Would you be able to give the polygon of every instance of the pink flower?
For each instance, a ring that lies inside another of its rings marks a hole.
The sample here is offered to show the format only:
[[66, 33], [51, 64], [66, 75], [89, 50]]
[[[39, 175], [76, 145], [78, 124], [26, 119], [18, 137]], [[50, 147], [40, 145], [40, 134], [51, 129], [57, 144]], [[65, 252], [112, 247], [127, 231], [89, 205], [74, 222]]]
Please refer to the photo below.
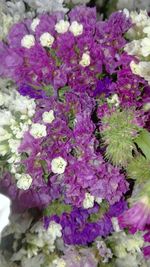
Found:
[[144, 230], [145, 226], [148, 224], [150, 224], [150, 209], [149, 200], [147, 196], [143, 196], [145, 197], [140, 198], [140, 200], [129, 209], [123, 213], [123, 214], [118, 217], [119, 224], [121, 228], [123, 228], [128, 227], [132, 233], [136, 232], [138, 230]]

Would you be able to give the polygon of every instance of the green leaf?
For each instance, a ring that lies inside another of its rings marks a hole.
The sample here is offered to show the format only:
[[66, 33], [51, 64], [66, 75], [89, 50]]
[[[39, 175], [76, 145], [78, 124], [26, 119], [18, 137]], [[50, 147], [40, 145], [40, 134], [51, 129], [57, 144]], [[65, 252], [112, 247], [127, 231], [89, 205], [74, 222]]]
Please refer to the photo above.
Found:
[[48, 96], [53, 96], [54, 94], [54, 89], [52, 85], [45, 85], [45, 87], [44, 85], [42, 89], [46, 92], [47, 97]]
[[69, 86], [65, 86], [61, 88], [58, 90], [58, 97], [60, 101], [64, 102], [65, 100], [65, 93], [69, 91], [70, 89], [70, 87]]
[[103, 218], [104, 214], [108, 211], [109, 207], [109, 205], [107, 201], [103, 200], [101, 204], [100, 202], [100, 206], [98, 212], [96, 213], [91, 214], [88, 220], [91, 222], [95, 222], [100, 219]]
[[150, 160], [150, 132], [149, 132], [145, 129], [143, 129], [135, 140], [134, 140], [135, 142], [142, 151], [146, 157], [146, 158]]
[[71, 211], [71, 206], [69, 205], [63, 204], [65, 203], [60, 202], [60, 200], [57, 200], [53, 202], [48, 206], [44, 209], [44, 215], [47, 216], [58, 215], [59, 217], [62, 213], [67, 212], [65, 213], [70, 213]]
[[143, 156], [138, 156], [134, 158], [132, 158], [134, 159], [130, 161], [128, 165], [126, 171], [127, 169], [127, 174], [129, 178], [134, 179], [139, 181], [137, 182], [143, 183], [144, 181], [148, 181], [150, 178], [150, 161], [146, 158]]
[[106, 75], [107, 74], [102, 73], [98, 73], [97, 75], [96, 73], [96, 78], [100, 80], [104, 78]]
[[52, 57], [55, 61], [57, 67], [61, 66], [62, 63], [61, 60], [57, 55], [55, 50], [51, 48], [50, 50], [49, 48], [49, 51]]

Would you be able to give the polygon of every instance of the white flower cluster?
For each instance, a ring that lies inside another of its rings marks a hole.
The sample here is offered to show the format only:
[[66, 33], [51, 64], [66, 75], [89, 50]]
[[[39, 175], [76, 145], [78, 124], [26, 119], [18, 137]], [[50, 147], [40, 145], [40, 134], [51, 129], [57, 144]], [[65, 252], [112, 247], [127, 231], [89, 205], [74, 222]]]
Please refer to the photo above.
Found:
[[11, 90], [2, 88], [4, 89], [0, 92], [0, 149], [0, 155], [4, 156], [8, 155], [7, 162], [9, 163], [10, 167], [10, 171], [15, 174], [18, 172], [17, 164], [20, 160], [20, 154], [18, 151], [21, 141], [25, 132], [28, 131], [29, 127], [32, 123], [31, 119], [35, 112], [35, 105], [36, 107], [34, 100], [28, 98], [20, 95], [15, 89], [11, 88]]
[[0, 266], [6, 267], [14, 267], [12, 266], [18, 267], [14, 264], [20, 262], [19, 266], [26, 267], [30, 266], [31, 267], [41, 267], [41, 265], [49, 267], [66, 267], [65, 262], [62, 258], [58, 258], [58, 253], [55, 254], [55, 249], [59, 247], [59, 243], [63, 244], [62, 237], [62, 226], [54, 221], [51, 221], [47, 231], [44, 227], [42, 222], [34, 223], [34, 217], [30, 213], [26, 212], [19, 214], [10, 214], [10, 222], [8, 226], [4, 230], [2, 234], [2, 239], [5, 238], [5, 239], [10, 235], [13, 237], [9, 261], [10, 265], [1, 265], [2, 258], [0, 256]]
[[126, 45], [124, 49], [128, 54], [133, 55], [137, 57], [139, 63], [135, 63], [133, 60], [130, 65], [130, 66], [133, 73], [138, 75], [144, 78], [150, 85], [150, 62], [149, 58], [150, 54], [150, 18], [146, 11], [141, 10], [138, 14], [135, 10], [135, 12], [130, 12], [130, 16], [134, 25], [133, 26], [128, 32], [127, 35], [129, 39], [130, 37], [131, 42], [130, 42]]
[[[32, 123], [30, 129], [30, 134], [36, 139], [44, 137], [46, 137], [47, 134], [46, 125], [39, 123]], [[54, 112], [53, 110], [49, 110], [51, 111], [47, 111], [42, 114], [43, 123], [48, 124], [52, 123], [55, 119]]]
[[[61, 19], [60, 21], [56, 23], [55, 27], [55, 31], [60, 34], [62, 34], [68, 31], [69, 30], [74, 36], [78, 36], [82, 34], [83, 32], [83, 25], [77, 22], [78, 21], [73, 21], [71, 24], [67, 21]], [[55, 40], [55, 38], [48, 32], [44, 32], [40, 37], [40, 42], [41, 46], [51, 48]], [[28, 49], [32, 48], [35, 44], [36, 41], [34, 35], [30, 34], [24, 35], [21, 41], [21, 46]], [[90, 57], [88, 53], [84, 53], [82, 57], [80, 65], [87, 66], [90, 64]], [[30, 26], [30, 27], [34, 33], [36, 31], [36, 27], [40, 24], [40, 19], [36, 18], [34, 18]]]
[[116, 262], [116, 267], [127, 267], [125, 266], [131, 267], [144, 266], [146, 265], [142, 265], [144, 259], [142, 253], [142, 248], [144, 244], [144, 241], [141, 233], [137, 233], [133, 235], [127, 234], [126, 233], [122, 231], [123, 232], [115, 232], [109, 239], [110, 244], [113, 244], [112, 248], [113, 254], [117, 257]]
[[0, 40], [4, 39], [6, 37], [11, 26], [18, 21], [18, 18], [14, 17], [16, 16], [12, 17], [10, 14], [6, 14], [0, 10]]
[[49, 226], [47, 230], [43, 227], [43, 224], [38, 222], [38, 223], [34, 225], [30, 231], [30, 232], [26, 237], [26, 242], [31, 245], [28, 247], [32, 248], [27, 251], [28, 257], [30, 258], [34, 255], [38, 255], [39, 251], [44, 250], [44, 253], [49, 254], [49, 253], [54, 251], [55, 247], [55, 242], [57, 238], [61, 238], [62, 234], [61, 229], [62, 231], [62, 229], [61, 225], [56, 223], [55, 221], [51, 221]]
[[108, 248], [103, 240], [102, 239], [98, 240], [100, 239], [96, 240], [96, 246], [98, 250], [100, 255], [103, 259], [102, 262], [105, 263], [109, 262], [109, 261], [113, 256], [112, 252], [111, 252], [110, 248]]
[[24, 1], [20, 0], [10, 0], [12, 1], [1, 0], [0, 3], [0, 39], [5, 39], [5, 38], [8, 33], [8, 32], [12, 25], [21, 20], [24, 18], [29, 18], [35, 16], [35, 12], [32, 10], [27, 12]]
[[65, 8], [63, 4], [64, 0], [54, 0], [56, 1], [52, 0], [24, 0], [24, 2], [28, 4], [34, 11], [35, 9], [37, 13], [49, 12], [51, 13], [57, 11], [62, 11], [66, 13], [68, 10], [69, 9]]
[[65, 261], [63, 261], [65, 260], [61, 258], [57, 258], [54, 260], [53, 261], [48, 267], [66, 267], [67, 266]]
[[117, 3], [117, 9], [120, 9], [118, 10], [126, 8], [131, 11], [131, 10], [135, 10], [146, 9], [148, 12], [150, 9], [150, 1], [148, 0], [118, 0]]
[[[47, 12], [51, 13], [57, 11], [61, 11], [65, 13], [68, 12], [68, 8], [64, 5], [71, 3], [70, 2], [74, 4], [74, 5], [79, 4], [85, 4], [90, 1], [88, 0], [65, 0], [67, 1], [61, 0], [10, 0], [8, 1], [4, 0], [0, 0], [0, 39], [4, 39], [8, 33], [9, 30], [12, 25], [20, 20], [24, 18], [33, 18], [38, 14], [45, 12]], [[32, 29], [34, 32], [37, 25], [38, 25], [38, 21], [37, 19], [33, 19]], [[28, 5], [28, 9], [26, 9], [26, 5]], [[58, 31], [60, 30], [58, 27]]]

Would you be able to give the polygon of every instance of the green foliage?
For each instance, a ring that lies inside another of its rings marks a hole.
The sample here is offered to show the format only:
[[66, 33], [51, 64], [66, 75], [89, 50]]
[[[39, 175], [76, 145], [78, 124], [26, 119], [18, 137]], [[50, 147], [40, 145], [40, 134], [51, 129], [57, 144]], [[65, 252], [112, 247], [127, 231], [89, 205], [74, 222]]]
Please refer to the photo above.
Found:
[[126, 110], [121, 111], [117, 110], [116, 111], [109, 115], [105, 116], [102, 120], [102, 125], [103, 129], [101, 135], [102, 133], [102, 137], [104, 144], [105, 146], [106, 144], [106, 155], [105, 153], [106, 158], [110, 160], [115, 165], [117, 165], [126, 166], [128, 162], [130, 162], [133, 156], [132, 157], [132, 152], [135, 147], [134, 142], [134, 138], [139, 130], [139, 127], [137, 126], [133, 123], [134, 117], [134, 115], [132, 111]]
[[103, 217], [104, 214], [108, 211], [109, 207], [109, 205], [107, 201], [103, 200], [101, 204], [100, 203], [99, 211], [96, 213], [90, 215], [89, 220], [91, 222], [95, 222]]
[[45, 87], [44, 85], [42, 89], [46, 92], [47, 97], [48, 96], [53, 96], [54, 94], [54, 90], [53, 86], [49, 85], [45, 85]]
[[70, 87], [69, 86], [65, 86], [61, 88], [58, 90], [58, 95], [59, 101], [64, 102], [65, 100], [65, 93], [69, 91], [70, 89]]
[[149, 132], [145, 129], [143, 129], [135, 140], [135, 141], [138, 146], [142, 151], [148, 160], [150, 160], [150, 132]]
[[57, 67], [60, 67], [62, 63], [60, 58], [58, 57], [56, 52], [55, 49], [51, 49], [53, 48], [49, 49], [48, 47], [48, 51], [51, 55], [54, 60]]
[[71, 211], [71, 206], [69, 205], [64, 204], [62, 201], [57, 200], [53, 202], [48, 206], [44, 209], [44, 215], [47, 216], [58, 215], [59, 217], [62, 213], [67, 212], [65, 213], [70, 213]]
[[150, 160], [148, 160], [142, 156], [139, 156], [137, 157], [130, 162], [127, 167], [127, 173], [128, 177], [134, 179], [138, 180], [138, 182], [142, 182], [150, 180]]

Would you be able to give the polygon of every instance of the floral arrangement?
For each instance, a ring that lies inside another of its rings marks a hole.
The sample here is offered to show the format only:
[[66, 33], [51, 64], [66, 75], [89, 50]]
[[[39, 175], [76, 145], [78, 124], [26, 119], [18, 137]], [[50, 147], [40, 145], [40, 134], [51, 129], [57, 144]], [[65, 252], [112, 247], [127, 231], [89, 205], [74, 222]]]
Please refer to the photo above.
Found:
[[150, 221], [150, 193], [149, 188], [150, 166], [150, 93], [148, 68], [150, 51], [148, 46], [144, 45], [149, 37], [149, 15], [144, 11], [131, 13], [127, 10], [115, 12], [107, 20], [97, 19], [96, 9], [84, 6], [76, 6], [67, 14], [62, 11], [57, 12], [40, 14], [33, 18], [27, 18], [12, 25], [8, 33], [0, 43], [0, 55], [1, 59], [0, 68], [0, 108], [0, 164], [1, 168], [0, 185], [1, 192], [12, 200], [10, 223], [2, 234], [0, 266], [23, 267], [91, 267], [106, 266], [129, 267], [148, 266], [150, 253], [150, 235], [149, 231]]

